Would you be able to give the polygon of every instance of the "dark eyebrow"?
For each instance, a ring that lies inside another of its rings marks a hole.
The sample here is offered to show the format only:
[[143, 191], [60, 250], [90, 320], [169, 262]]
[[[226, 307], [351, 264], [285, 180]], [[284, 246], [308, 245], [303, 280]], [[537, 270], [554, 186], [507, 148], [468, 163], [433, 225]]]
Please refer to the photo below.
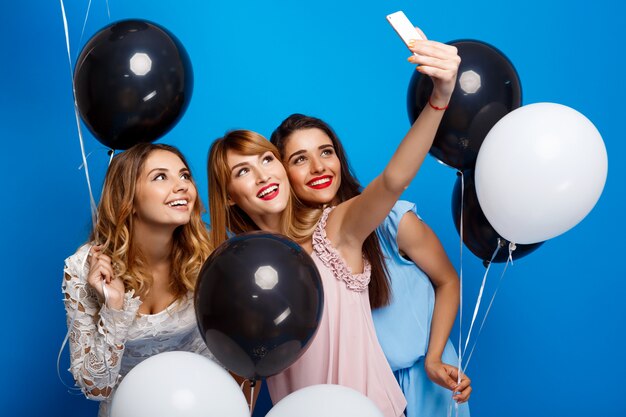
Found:
[[294, 156], [306, 153], [306, 150], [300, 150], [291, 154], [287, 159], [287, 161], [291, 160]]
[[[300, 150], [291, 154], [287, 160], [287, 161], [291, 160], [294, 156], [306, 153], [306, 150]], [[318, 147], [319, 150], [323, 150], [329, 148], [333, 148], [334, 150], [334, 145], [332, 144], [324, 144]]]

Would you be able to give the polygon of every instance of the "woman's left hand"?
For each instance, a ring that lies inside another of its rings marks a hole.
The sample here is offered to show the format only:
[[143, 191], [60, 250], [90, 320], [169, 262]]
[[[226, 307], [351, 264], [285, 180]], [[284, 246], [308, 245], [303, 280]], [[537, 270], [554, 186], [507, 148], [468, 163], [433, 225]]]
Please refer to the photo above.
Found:
[[423, 74], [430, 76], [434, 84], [431, 100], [432, 104], [439, 107], [443, 107], [447, 106], [456, 84], [457, 74], [461, 59], [458, 54], [457, 47], [426, 39], [426, 37], [420, 29], [416, 28], [425, 40], [413, 40], [409, 47], [411, 51], [418, 55], [412, 55], [408, 60], [413, 63], [418, 64], [416, 70]]
[[428, 377], [435, 383], [454, 392], [453, 399], [459, 404], [468, 401], [472, 390], [470, 378], [461, 372], [460, 383], [456, 382], [459, 380], [459, 373], [458, 368], [444, 363], [440, 361], [426, 360], [425, 363], [425, 367]]

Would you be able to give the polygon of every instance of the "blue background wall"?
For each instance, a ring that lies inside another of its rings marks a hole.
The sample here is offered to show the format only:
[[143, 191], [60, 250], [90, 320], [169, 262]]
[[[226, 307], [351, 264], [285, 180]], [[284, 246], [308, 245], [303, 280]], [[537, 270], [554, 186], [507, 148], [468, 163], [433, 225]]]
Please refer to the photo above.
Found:
[[[413, 68], [406, 61], [408, 53], [384, 19], [386, 14], [401, 9], [433, 39], [445, 41], [468, 37], [496, 45], [513, 61], [521, 78], [525, 104], [547, 100], [571, 106], [586, 115], [601, 131], [608, 151], [610, 168], [606, 188], [596, 207], [582, 223], [509, 268], [468, 371], [473, 380], [472, 412], [474, 416], [626, 416], [623, 394], [626, 312], [623, 252], [624, 147], [623, 126], [624, 94], [624, 8], [606, 0], [587, 2], [529, 0], [508, 6], [494, 0], [425, 2], [395, 1], [200, 1], [110, 0], [111, 20], [136, 17], [154, 21], [173, 31], [187, 48], [195, 69], [195, 90], [185, 118], [161, 141], [178, 145], [189, 158], [206, 202], [205, 158], [210, 141], [230, 128], [249, 128], [268, 135], [276, 124], [291, 112], [305, 112], [327, 119], [342, 137], [361, 180], [366, 183], [380, 171], [408, 127], [404, 96]], [[95, 416], [95, 403], [68, 394], [55, 375], [56, 356], [66, 330], [60, 290], [63, 259], [85, 240], [91, 218], [72, 105], [70, 77], [59, 1], [25, 0], [1, 2], [0, 135], [4, 202], [1, 206], [3, 286], [0, 320], [3, 373], [0, 405], [1, 415], [33, 415]], [[429, 157], [405, 197], [417, 202], [424, 219], [436, 230], [457, 267], [459, 246], [449, 207], [455, 173]], [[66, 2], [74, 61], [85, 41], [109, 21], [104, 0], [94, 0], [83, 39], [79, 41], [88, 0]], [[464, 251], [465, 303], [464, 334], [484, 267], [469, 251]], [[86, 144], [94, 188], [98, 192], [108, 159], [104, 147], [87, 135]], [[494, 283], [502, 268], [498, 265], [491, 274]], [[66, 355], [61, 369], [69, 367]], [[61, 371], [66, 382], [71, 374]]]

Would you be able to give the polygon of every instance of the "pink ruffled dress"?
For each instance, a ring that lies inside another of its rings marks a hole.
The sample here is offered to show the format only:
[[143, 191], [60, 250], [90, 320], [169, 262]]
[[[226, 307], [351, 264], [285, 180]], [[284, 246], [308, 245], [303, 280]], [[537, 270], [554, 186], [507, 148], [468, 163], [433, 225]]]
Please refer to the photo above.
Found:
[[350, 269], [327, 237], [325, 229], [327, 218], [332, 208], [326, 208], [313, 234], [313, 250], [312, 257], [320, 273], [324, 290], [324, 309], [316, 336], [307, 350], [293, 365], [281, 373], [267, 379], [269, 393], [274, 404], [289, 394], [299, 389], [316, 384], [338, 384], [352, 388], [364, 394], [376, 404], [385, 417], [395, 417], [402, 416], [406, 405], [406, 401], [378, 342], [372, 318], [368, 294], [368, 285], [370, 280], [371, 270], [370, 264], [364, 261], [364, 272], [359, 274], [352, 274]]

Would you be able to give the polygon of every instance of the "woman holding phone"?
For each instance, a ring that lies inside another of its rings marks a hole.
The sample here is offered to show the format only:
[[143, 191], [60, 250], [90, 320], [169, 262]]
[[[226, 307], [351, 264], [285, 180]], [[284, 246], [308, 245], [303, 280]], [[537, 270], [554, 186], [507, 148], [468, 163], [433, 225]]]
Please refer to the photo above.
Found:
[[[409, 60], [419, 65], [418, 70], [433, 79], [435, 85], [431, 99], [432, 106], [422, 112], [402, 141], [384, 171], [358, 195], [335, 206], [322, 209], [300, 207], [292, 201], [290, 184], [276, 148], [260, 135], [249, 131], [234, 131], [217, 140], [211, 147], [208, 164], [211, 223], [216, 244], [228, 237], [228, 232], [237, 233], [258, 229], [286, 234], [301, 244], [311, 255], [320, 271], [325, 295], [324, 310], [316, 336], [306, 352], [290, 368], [266, 380], [274, 404], [295, 390], [316, 384], [340, 384], [356, 389], [373, 400], [386, 417], [403, 416], [406, 402], [378, 343], [371, 316], [370, 289], [371, 264], [363, 255], [363, 244], [367, 238], [385, 218], [417, 172], [432, 142], [454, 87], [460, 60], [454, 47], [432, 41], [416, 41], [412, 47], [414, 54]], [[389, 297], [389, 288], [380, 281], [373, 296], [376, 306], [385, 304]], [[319, 145], [332, 152], [332, 143], [321, 138]]]

